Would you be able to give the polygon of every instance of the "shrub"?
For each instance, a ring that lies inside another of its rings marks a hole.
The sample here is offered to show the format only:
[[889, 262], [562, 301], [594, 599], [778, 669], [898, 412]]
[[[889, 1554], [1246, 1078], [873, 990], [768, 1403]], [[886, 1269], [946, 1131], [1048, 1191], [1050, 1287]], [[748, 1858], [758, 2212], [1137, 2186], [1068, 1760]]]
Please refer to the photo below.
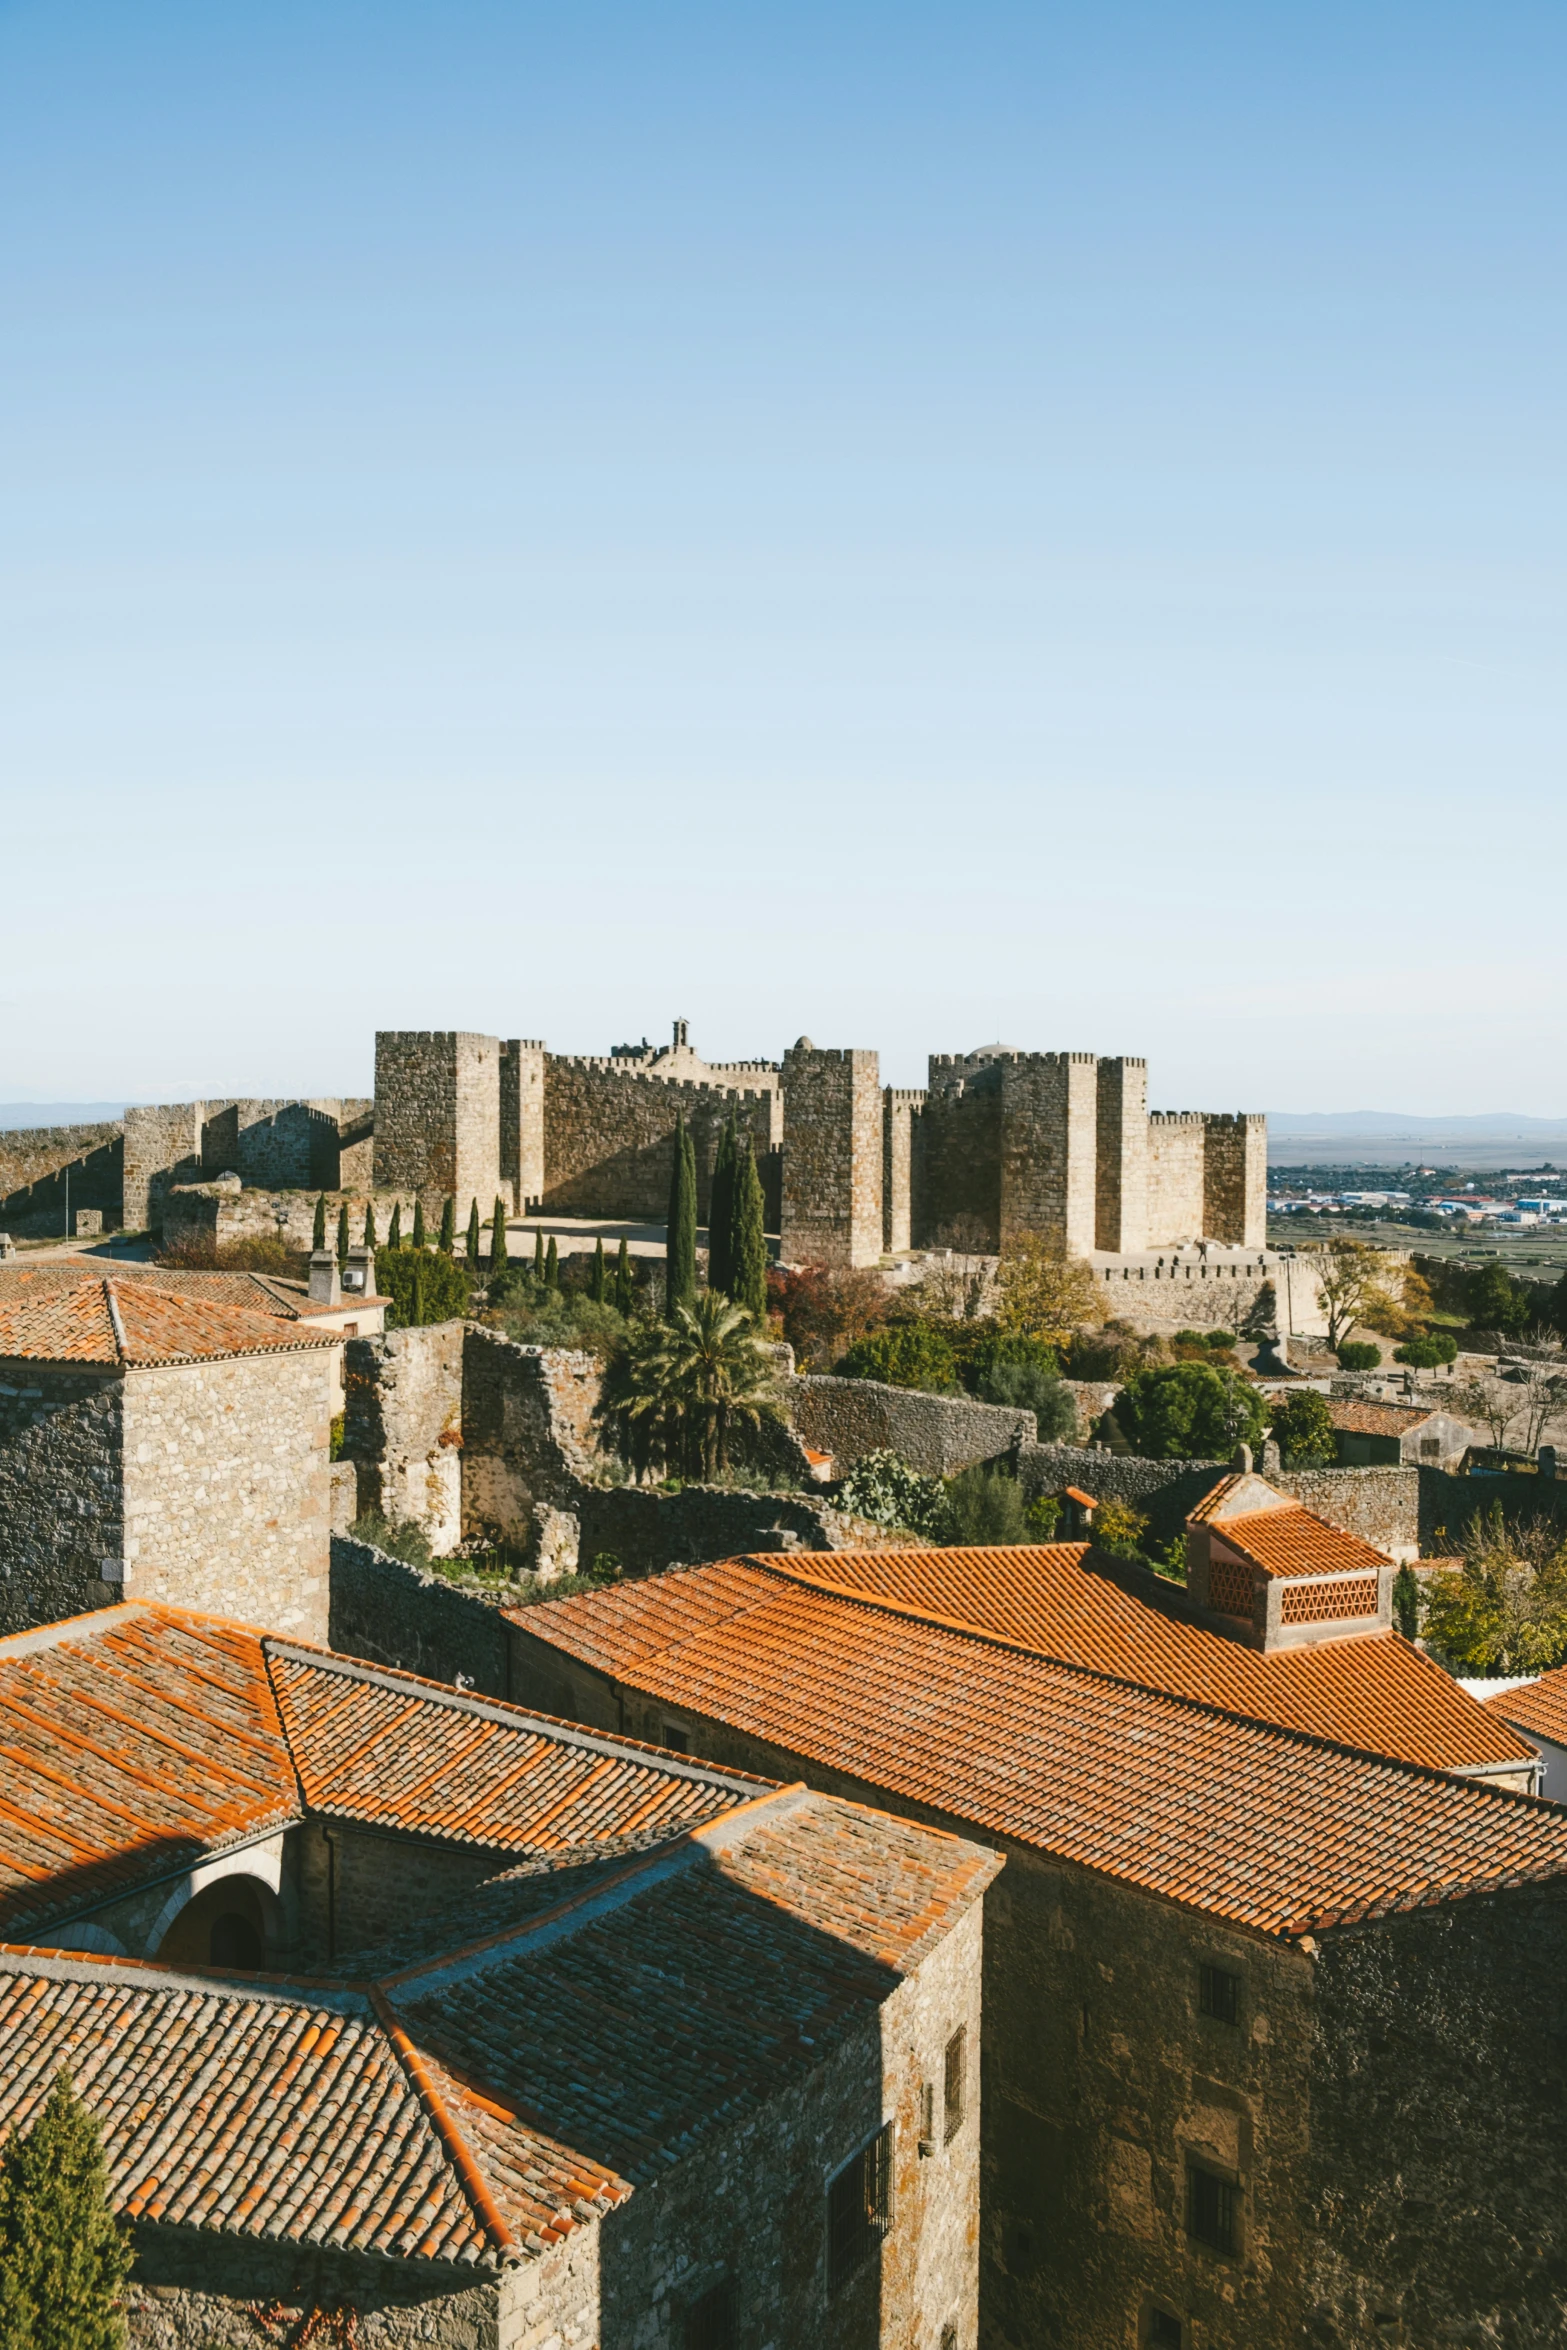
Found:
[[1028, 1362], [999, 1361], [983, 1375], [978, 1388], [980, 1400], [1030, 1411], [1034, 1414], [1038, 1441], [1044, 1443], [1068, 1440], [1077, 1433], [1077, 1409], [1075, 1399], [1057, 1373]]
[[1392, 1611], [1395, 1625], [1405, 1638], [1413, 1641], [1418, 1636], [1421, 1608], [1419, 1579], [1407, 1563], [1400, 1567], [1394, 1581], [1392, 1593]]
[[1142, 1541], [1149, 1524], [1148, 1516], [1123, 1500], [1111, 1498], [1102, 1502], [1095, 1511], [1093, 1521], [1093, 1539], [1096, 1546], [1112, 1555], [1134, 1559], [1142, 1558]]
[[335, 1463], [343, 1457], [345, 1436], [346, 1414], [340, 1411], [329, 1422], [329, 1460]]
[[929, 1539], [937, 1538], [946, 1521], [946, 1494], [941, 1479], [922, 1475], [891, 1450], [881, 1449], [863, 1454], [840, 1483], [838, 1506], [846, 1512], [889, 1527], [904, 1527]]
[[1024, 1511], [1025, 1521], [1031, 1537], [1046, 1543], [1053, 1541], [1062, 1515], [1063, 1501], [1060, 1495], [1041, 1495]]
[[424, 1529], [413, 1520], [392, 1524], [377, 1512], [369, 1510], [356, 1517], [350, 1528], [351, 1537], [376, 1548], [415, 1567], [429, 1569], [434, 1563], [430, 1544]]
[[1019, 1482], [1011, 1471], [995, 1463], [978, 1463], [947, 1481], [945, 1523], [939, 1539], [947, 1546], [992, 1547], [1023, 1544], [1029, 1537]]
[[220, 1244], [211, 1233], [188, 1233], [157, 1252], [154, 1262], [163, 1267], [196, 1271], [250, 1271], [286, 1278], [300, 1278], [307, 1270], [305, 1258], [275, 1232], [251, 1234]]
[[892, 1386], [947, 1394], [957, 1389], [957, 1360], [949, 1341], [926, 1322], [892, 1323], [867, 1333], [851, 1347], [837, 1367], [840, 1376], [879, 1381]]
[[1483, 1676], [1544, 1672], [1567, 1660], [1567, 1546], [1560, 1529], [1544, 1518], [1523, 1526], [1508, 1523], [1499, 1504], [1470, 1523], [1463, 1544], [1463, 1566], [1456, 1572], [1435, 1577], [1425, 1595], [1424, 1628], [1427, 1644], [1453, 1669]]
[[387, 1316], [388, 1328], [428, 1325], [466, 1316], [470, 1309], [471, 1295], [468, 1273], [452, 1259], [435, 1252], [416, 1252], [389, 1246], [376, 1252], [376, 1279], [379, 1292], [392, 1300]]
[[1233, 1348], [1236, 1342], [1236, 1334], [1222, 1329], [1218, 1329], [1207, 1332], [1205, 1343], [1213, 1350], [1228, 1350]]
[[606, 1362], [625, 1347], [637, 1326], [607, 1300], [601, 1303], [585, 1292], [566, 1294], [539, 1289], [529, 1273], [513, 1267], [498, 1300], [492, 1287], [487, 1321], [495, 1324], [520, 1344], [588, 1352]]
[[1417, 1368], [1436, 1368], [1456, 1360], [1458, 1344], [1448, 1332], [1431, 1331], [1410, 1339], [1395, 1349], [1394, 1361]]
[[1004, 1327], [1062, 1344], [1076, 1329], [1104, 1321], [1106, 1313], [1101, 1284], [1086, 1260], [1067, 1256], [1059, 1246], [1038, 1234], [1024, 1233], [1007, 1242], [1001, 1253], [997, 1274], [998, 1318]]
[[75, 2096], [68, 2072], [57, 2073], [47, 2103], [27, 2133], [11, 2137], [0, 2173], [0, 2338], [9, 2350], [120, 2350], [127, 2338], [120, 2291], [133, 2259], [130, 2235], [116, 2225], [109, 2197], [107, 2172], [95, 2119]]
[[876, 1272], [810, 1264], [793, 1270], [773, 1268], [767, 1279], [769, 1306], [782, 1317], [784, 1338], [794, 1347], [801, 1369], [808, 1370], [830, 1365], [886, 1317], [889, 1301], [888, 1289]]
[[1000, 1366], [1027, 1366], [1049, 1376], [1060, 1376], [1060, 1359], [1057, 1349], [1047, 1341], [1026, 1333], [1005, 1330], [993, 1321], [968, 1321], [936, 1326], [944, 1327], [958, 1357], [962, 1381], [973, 1393], [982, 1394], [989, 1374]]
[[1301, 1390], [1289, 1395], [1274, 1411], [1272, 1434], [1278, 1443], [1286, 1465], [1295, 1469], [1330, 1465], [1337, 1456], [1336, 1438], [1329, 1406], [1325, 1398], [1315, 1391]]
[[1382, 1361], [1381, 1348], [1370, 1342], [1345, 1341], [1336, 1349], [1339, 1366], [1346, 1371], [1365, 1371], [1377, 1368]]
[[1256, 1444], [1266, 1423], [1265, 1407], [1258, 1391], [1235, 1373], [1203, 1363], [1188, 1362], [1133, 1373], [1116, 1400], [1115, 1415], [1134, 1453], [1147, 1458], [1219, 1459], [1228, 1457], [1238, 1443]]

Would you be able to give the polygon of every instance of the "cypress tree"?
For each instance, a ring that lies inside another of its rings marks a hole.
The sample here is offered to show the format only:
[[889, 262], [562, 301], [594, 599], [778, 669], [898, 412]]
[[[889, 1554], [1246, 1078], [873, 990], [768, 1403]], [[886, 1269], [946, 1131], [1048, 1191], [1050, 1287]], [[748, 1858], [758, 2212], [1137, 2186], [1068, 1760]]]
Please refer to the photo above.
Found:
[[767, 1304], [766, 1274], [768, 1261], [764, 1232], [764, 1198], [750, 1138], [746, 1138], [739, 1154], [735, 1180], [734, 1273], [731, 1295], [752, 1317], [759, 1334], [766, 1330]]
[[337, 1232], [337, 1254], [340, 1265], [346, 1262], [351, 1242], [348, 1205], [345, 1199], [340, 1208]]
[[607, 1300], [607, 1271], [601, 1235], [596, 1242], [590, 1288], [590, 1295], [594, 1303], [603, 1304]]
[[415, 1200], [412, 1234], [412, 1246], [417, 1250], [425, 1250], [427, 1243], [422, 1197]]
[[507, 1264], [507, 1237], [506, 1214], [501, 1197], [496, 1195], [492, 1211], [492, 1242], [490, 1256], [490, 1267], [492, 1276]]
[[666, 1240], [666, 1314], [671, 1317], [678, 1306], [694, 1306], [696, 1295], [695, 1243], [696, 1225], [696, 1194], [694, 1148], [682, 1114], [677, 1119], [673, 1151]]
[[367, 1204], [363, 1235], [364, 1244], [374, 1252], [378, 1245], [374, 1207], [372, 1202]]
[[543, 1288], [545, 1280], [545, 1268], [544, 1237], [541, 1228], [536, 1228], [533, 1267], [533, 1277], [536, 1287]]
[[732, 1112], [720, 1133], [711, 1181], [708, 1223], [709, 1242], [707, 1280], [710, 1289], [732, 1294], [733, 1270], [733, 1230], [737, 1145], [735, 1122]]
[[455, 1199], [448, 1194], [443, 1205], [439, 1242], [440, 1252], [451, 1258], [455, 1250]]
[[466, 1258], [469, 1266], [476, 1269], [480, 1261], [480, 1247], [481, 1229], [477, 1202], [476, 1198], [472, 1200], [466, 1238]]
[[420, 1326], [427, 1320], [425, 1268], [422, 1256], [415, 1256], [410, 1287], [408, 1320], [411, 1326]]
[[8, 2350], [123, 2350], [127, 2330], [117, 2302], [133, 2256], [129, 2237], [117, 2227], [109, 2201], [107, 2171], [94, 2118], [75, 2096], [68, 2072], [58, 2072], [45, 2108], [26, 2135], [10, 2141], [0, 2173], [0, 2340]]
[[401, 1216], [400, 1201], [394, 1204], [388, 1235], [388, 1247], [395, 1250], [402, 1248]]
[[558, 1293], [560, 1288], [558, 1252], [555, 1236], [551, 1234], [546, 1254], [544, 1276], [545, 1286], [548, 1291]]
[[629, 1317], [632, 1313], [634, 1301], [634, 1288], [627, 1241], [623, 1236], [619, 1245], [614, 1282], [614, 1302], [617, 1309], [622, 1315]]
[[312, 1251], [322, 1251], [326, 1247], [326, 1202], [324, 1193], [318, 1199], [315, 1209], [312, 1236]]

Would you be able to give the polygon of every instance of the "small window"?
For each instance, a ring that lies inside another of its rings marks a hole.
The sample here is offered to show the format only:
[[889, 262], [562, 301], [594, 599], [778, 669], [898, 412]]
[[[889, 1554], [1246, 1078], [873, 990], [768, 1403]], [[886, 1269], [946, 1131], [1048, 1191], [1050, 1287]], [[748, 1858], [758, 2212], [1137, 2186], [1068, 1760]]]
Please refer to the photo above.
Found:
[[830, 2289], [837, 2289], [859, 2266], [888, 2232], [891, 2223], [893, 2126], [890, 2122], [830, 2181], [828, 2192], [828, 2257]]
[[959, 2336], [956, 2324], [950, 2323], [943, 2326], [940, 2337], [940, 2350], [958, 2350]]
[[960, 2025], [947, 2042], [944, 2061], [944, 2141], [950, 2143], [961, 2126], [966, 2110], [966, 2027]]
[[1184, 2330], [1181, 2319], [1164, 2309], [1155, 2308], [1149, 2311], [1145, 2337], [1148, 2350], [1183, 2350]]
[[1441, 1447], [1440, 1439], [1436, 1437], [1421, 1437], [1419, 1446], [1420, 1456], [1424, 1459], [1435, 1459], [1440, 1457]]
[[920, 2097], [920, 2125], [919, 2149], [920, 2156], [932, 2156], [937, 2151], [936, 2134], [936, 2092], [934, 2081], [927, 2081], [922, 2085]]
[[688, 1730], [681, 1724], [666, 1722], [663, 1726], [661, 1742], [666, 1749], [681, 1754], [688, 1754], [690, 1750], [690, 1738]]
[[710, 2288], [688, 2305], [685, 2314], [683, 2337], [684, 2350], [733, 2350], [737, 2340], [736, 2293], [733, 2279], [724, 2279]]
[[1205, 1963], [1200, 1969], [1199, 2004], [1201, 2013], [1227, 2024], [1235, 2025], [1239, 2018], [1240, 1977], [1234, 1973]]
[[1233, 2254], [1238, 2247], [1239, 2188], [1202, 2164], [1193, 2162], [1188, 2165], [1188, 2231], [1194, 2239], [1223, 2254]]

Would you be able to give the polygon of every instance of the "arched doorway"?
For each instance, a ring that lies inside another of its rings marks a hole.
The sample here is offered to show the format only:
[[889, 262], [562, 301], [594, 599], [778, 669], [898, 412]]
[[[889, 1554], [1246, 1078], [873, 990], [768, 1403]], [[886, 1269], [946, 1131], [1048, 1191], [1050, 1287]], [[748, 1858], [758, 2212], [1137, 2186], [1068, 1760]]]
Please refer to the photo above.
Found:
[[249, 1875], [231, 1874], [210, 1883], [180, 1910], [163, 1936], [154, 1955], [177, 1964], [210, 1965], [254, 1972], [267, 1966], [268, 1931], [274, 1899], [269, 1887]]

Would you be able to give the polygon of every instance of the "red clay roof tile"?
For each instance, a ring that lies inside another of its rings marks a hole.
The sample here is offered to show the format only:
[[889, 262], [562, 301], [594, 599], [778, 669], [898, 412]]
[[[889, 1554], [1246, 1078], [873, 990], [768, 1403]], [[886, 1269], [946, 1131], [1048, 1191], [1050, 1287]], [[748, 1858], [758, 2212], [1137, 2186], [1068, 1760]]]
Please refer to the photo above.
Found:
[[141, 1278], [129, 1280], [97, 1268], [70, 1269], [70, 1278], [61, 1278], [61, 1267], [6, 1269], [0, 1279], [0, 1358], [121, 1368], [155, 1367], [236, 1356], [341, 1345], [341, 1333], [308, 1329], [278, 1312], [234, 1303], [231, 1299]]

